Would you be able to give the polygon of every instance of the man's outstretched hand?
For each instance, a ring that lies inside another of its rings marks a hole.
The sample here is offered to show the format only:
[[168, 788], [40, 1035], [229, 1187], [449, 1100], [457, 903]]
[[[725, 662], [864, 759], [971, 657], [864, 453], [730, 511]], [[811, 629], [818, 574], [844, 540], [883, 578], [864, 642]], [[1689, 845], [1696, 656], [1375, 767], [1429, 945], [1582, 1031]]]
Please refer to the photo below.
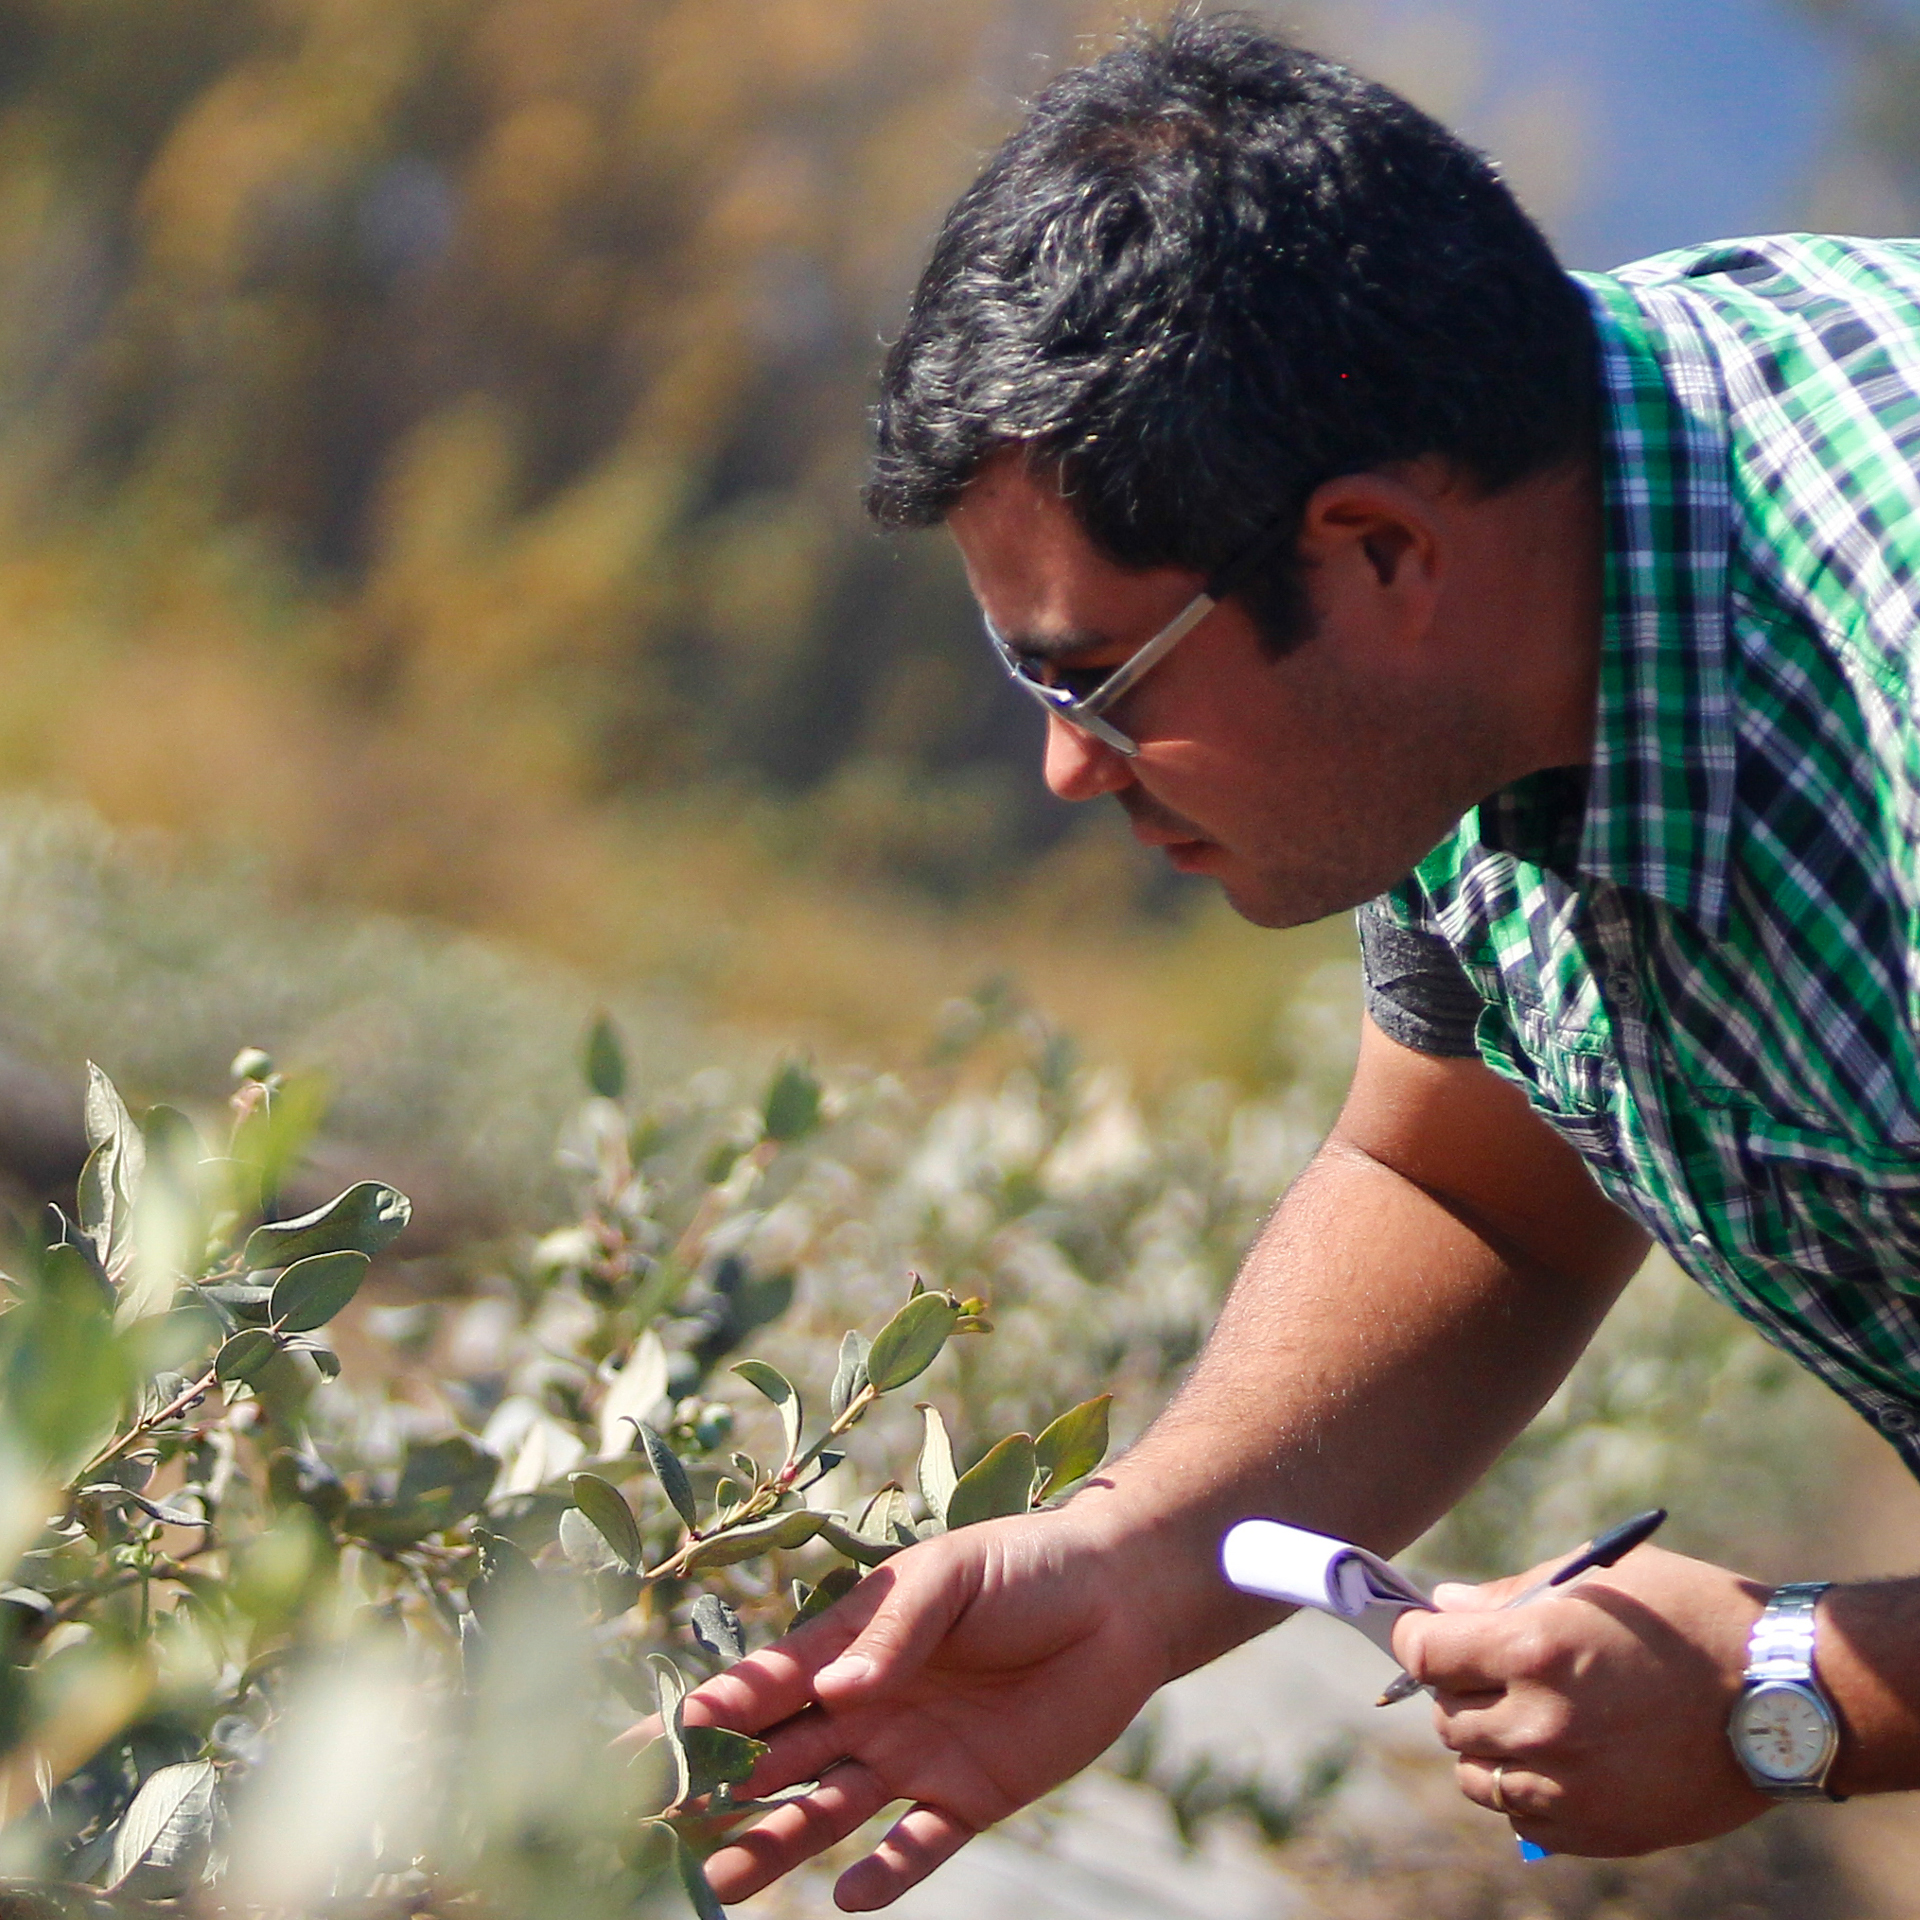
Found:
[[1117, 1738], [1149, 1695], [1172, 1674], [1139, 1585], [1121, 1577], [1115, 1553], [1070, 1509], [973, 1526], [925, 1543], [890, 1560], [822, 1616], [701, 1686], [686, 1701], [687, 1719], [755, 1735], [770, 1744], [747, 1789], [762, 1796], [811, 1779], [819, 1786], [733, 1838], [706, 1862], [710, 1881], [723, 1902], [743, 1899], [844, 1837], [892, 1801], [912, 1802], [875, 1851], [840, 1877], [835, 1900], [846, 1911], [868, 1911], [888, 1904], [984, 1829], [1086, 1766]]

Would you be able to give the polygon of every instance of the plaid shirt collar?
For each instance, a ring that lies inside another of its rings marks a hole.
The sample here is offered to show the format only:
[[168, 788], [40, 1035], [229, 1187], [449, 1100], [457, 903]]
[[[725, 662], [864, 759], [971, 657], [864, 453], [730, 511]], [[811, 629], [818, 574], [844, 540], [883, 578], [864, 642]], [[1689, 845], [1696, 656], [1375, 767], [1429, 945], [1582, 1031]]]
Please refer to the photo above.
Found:
[[1727, 566], [1732, 537], [1728, 411], [1721, 376], [1694, 302], [1673, 286], [1632, 288], [1612, 275], [1581, 275], [1594, 309], [1603, 380], [1602, 483], [1608, 536], [1595, 750], [1590, 769], [1552, 769], [1516, 783], [1481, 805], [1482, 841], [1556, 871], [1598, 878], [1647, 893], [1689, 916], [1712, 936], [1725, 934], [1729, 903], [1729, 838], [1734, 796], [1734, 728], [1728, 670]]

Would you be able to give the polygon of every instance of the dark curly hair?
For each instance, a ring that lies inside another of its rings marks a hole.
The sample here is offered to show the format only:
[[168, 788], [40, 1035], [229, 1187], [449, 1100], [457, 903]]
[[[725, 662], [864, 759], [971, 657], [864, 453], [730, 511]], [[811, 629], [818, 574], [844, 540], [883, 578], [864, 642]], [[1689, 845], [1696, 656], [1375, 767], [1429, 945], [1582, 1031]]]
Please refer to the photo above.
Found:
[[1486, 158], [1386, 88], [1267, 35], [1241, 15], [1184, 16], [1054, 80], [948, 215], [883, 373], [867, 508], [889, 528], [938, 524], [991, 453], [1015, 444], [1058, 472], [1079, 519], [1098, 550], [1125, 566], [1178, 565], [1209, 575], [1269, 536], [1272, 556], [1237, 588], [1276, 649], [1305, 630], [1293, 534], [1310, 493], [1328, 478], [1430, 453], [1452, 458], [1490, 490], [1567, 461], [1589, 442], [1595, 385], [1593, 330], [1584, 298]]

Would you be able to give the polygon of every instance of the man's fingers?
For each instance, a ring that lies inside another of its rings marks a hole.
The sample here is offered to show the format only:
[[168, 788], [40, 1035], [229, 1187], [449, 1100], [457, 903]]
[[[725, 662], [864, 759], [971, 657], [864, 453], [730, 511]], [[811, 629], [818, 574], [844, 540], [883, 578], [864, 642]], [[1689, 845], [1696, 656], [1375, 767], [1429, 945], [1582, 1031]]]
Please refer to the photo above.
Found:
[[[814, 1703], [814, 1674], [837, 1657], [865, 1620], [862, 1612], [836, 1620], [837, 1607], [796, 1632], [752, 1654], [695, 1688], [685, 1700], [688, 1723], [716, 1725], [754, 1735], [798, 1714]], [[851, 1607], [858, 1597], [858, 1591], [841, 1604]]]
[[1560, 1793], [1559, 1785], [1550, 1777], [1523, 1765], [1462, 1755], [1457, 1764], [1457, 1777], [1461, 1792], [1469, 1800], [1507, 1818], [1520, 1827], [1538, 1826], [1549, 1820]]
[[847, 1756], [847, 1734], [817, 1709], [810, 1709], [763, 1733], [769, 1749], [756, 1766], [747, 1787], [756, 1797], [778, 1793], [799, 1782], [818, 1779]]
[[833, 1768], [814, 1792], [780, 1807], [750, 1830], [733, 1838], [707, 1860], [708, 1879], [723, 1904], [747, 1898], [796, 1866], [847, 1836], [883, 1807], [890, 1796], [876, 1777], [862, 1763], [850, 1761]]
[[867, 1576], [853, 1591], [817, 1619], [703, 1683], [687, 1697], [687, 1713], [692, 1724], [713, 1724], [755, 1734], [801, 1713], [818, 1698], [843, 1698], [870, 1690], [925, 1660], [973, 1598], [975, 1581], [963, 1579], [958, 1592], [924, 1559], [926, 1547], [907, 1551]]
[[957, 1576], [950, 1557], [940, 1551], [944, 1543], [936, 1540], [902, 1553], [868, 1576], [843, 1605], [850, 1607], [870, 1592], [873, 1607], [836, 1659], [815, 1669], [815, 1695], [827, 1702], [881, 1688], [924, 1663], [975, 1598], [979, 1576], [974, 1560], [962, 1560]]
[[835, 1903], [845, 1912], [865, 1912], [884, 1907], [941, 1865], [972, 1838], [974, 1829], [937, 1808], [922, 1803], [912, 1808], [894, 1825], [873, 1853], [847, 1870], [835, 1885]]
[[1396, 1625], [1393, 1643], [1395, 1655], [1416, 1679], [1446, 1695], [1469, 1697], [1493, 1695], [1504, 1691], [1516, 1676], [1538, 1667], [1542, 1635], [1551, 1633], [1553, 1602], [1541, 1602], [1538, 1607], [1509, 1612], [1465, 1611], [1446, 1613], [1406, 1613]]

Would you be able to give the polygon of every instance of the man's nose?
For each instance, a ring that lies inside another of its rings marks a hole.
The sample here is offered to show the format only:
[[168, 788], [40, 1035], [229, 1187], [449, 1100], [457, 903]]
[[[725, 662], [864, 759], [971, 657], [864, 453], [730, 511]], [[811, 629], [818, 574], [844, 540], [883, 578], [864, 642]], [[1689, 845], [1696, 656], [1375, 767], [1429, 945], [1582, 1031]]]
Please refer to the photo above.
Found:
[[1066, 801], [1084, 801], [1119, 791], [1130, 783], [1133, 777], [1126, 756], [1056, 716], [1049, 716], [1043, 766], [1045, 782], [1056, 796]]

